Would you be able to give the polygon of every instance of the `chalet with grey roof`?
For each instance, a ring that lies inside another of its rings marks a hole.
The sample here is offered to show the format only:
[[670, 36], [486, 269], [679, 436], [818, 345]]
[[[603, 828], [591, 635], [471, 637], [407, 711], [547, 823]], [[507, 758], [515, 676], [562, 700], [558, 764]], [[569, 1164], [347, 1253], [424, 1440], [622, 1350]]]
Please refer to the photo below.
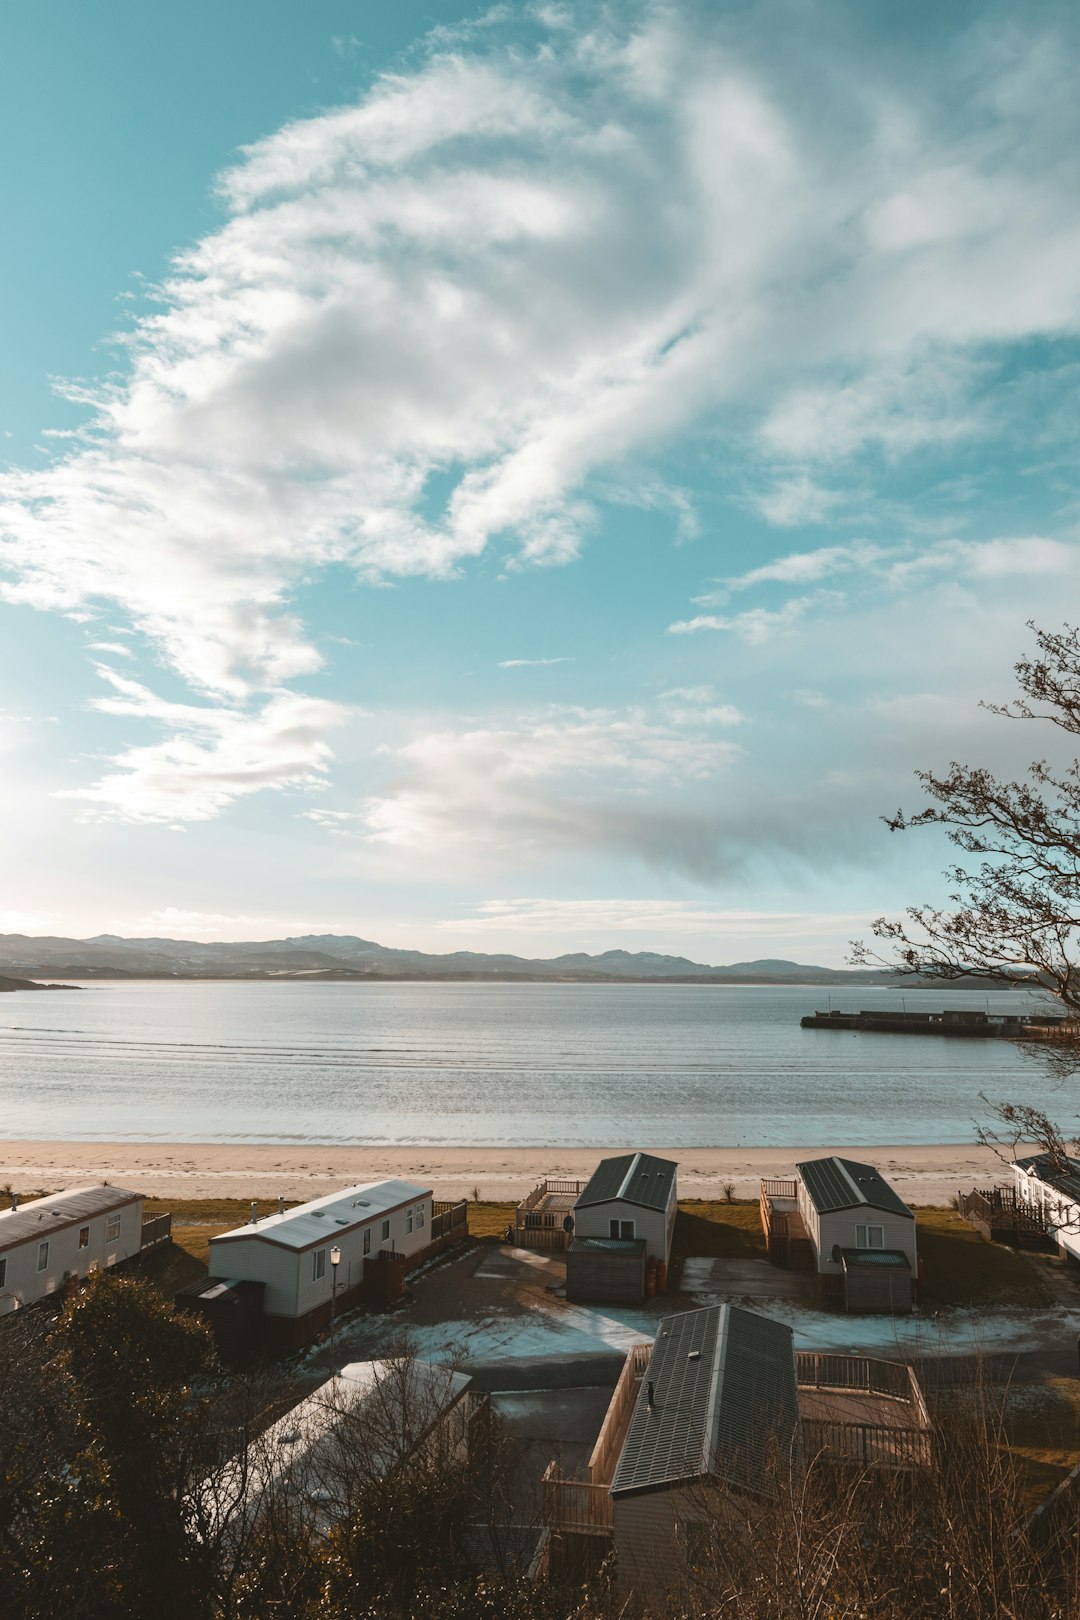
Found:
[[850, 1311], [909, 1311], [913, 1306], [918, 1264], [915, 1217], [909, 1208], [875, 1166], [834, 1155], [797, 1164], [795, 1179], [763, 1179], [761, 1187], [761, 1216], [770, 1258], [777, 1264], [809, 1268], [818, 1274], [823, 1292], [838, 1297]]
[[172, 1217], [162, 1215], [144, 1223], [142, 1193], [104, 1184], [63, 1191], [25, 1202], [14, 1200], [11, 1208], [0, 1212], [0, 1315], [74, 1289], [93, 1271], [117, 1265], [168, 1239]]
[[915, 1215], [875, 1166], [837, 1156], [797, 1163], [799, 1212], [812, 1247], [816, 1268], [825, 1292], [840, 1296], [848, 1309], [910, 1310], [914, 1302], [914, 1284], [918, 1271]]
[[863, 1475], [868, 1468], [912, 1469], [930, 1463], [931, 1426], [922, 1392], [909, 1365], [864, 1357], [796, 1351], [791, 1330], [781, 1322], [726, 1303], [662, 1318], [655, 1342], [630, 1348], [589, 1461], [587, 1480], [566, 1477], [554, 1461], [543, 1476], [548, 1572], [557, 1577], [600, 1565], [613, 1550], [620, 1599], [645, 1603], [659, 1592], [670, 1605], [683, 1580], [691, 1585], [701, 1549], [719, 1538], [748, 1536], [759, 1504], [767, 1511], [777, 1481], [821, 1453]]
[[266, 1337], [271, 1343], [285, 1347], [305, 1343], [326, 1325], [334, 1308], [347, 1308], [363, 1298], [363, 1283], [392, 1257], [406, 1263], [430, 1247], [432, 1239], [432, 1189], [395, 1178], [351, 1187], [250, 1222], [210, 1240], [209, 1268], [212, 1278], [265, 1284], [263, 1300]]
[[651, 1264], [654, 1283], [658, 1274], [664, 1287], [677, 1209], [677, 1163], [640, 1152], [605, 1158], [575, 1197], [570, 1215], [569, 1242], [567, 1252], [567, 1297], [574, 1301], [608, 1304], [634, 1304], [644, 1297]]

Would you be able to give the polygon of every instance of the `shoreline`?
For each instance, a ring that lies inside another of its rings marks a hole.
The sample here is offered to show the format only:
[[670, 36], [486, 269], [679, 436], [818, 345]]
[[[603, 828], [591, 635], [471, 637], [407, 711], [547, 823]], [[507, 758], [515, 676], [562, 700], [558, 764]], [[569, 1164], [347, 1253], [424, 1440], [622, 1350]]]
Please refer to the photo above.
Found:
[[492, 1201], [519, 1200], [542, 1178], [587, 1179], [601, 1157], [641, 1149], [679, 1161], [679, 1194], [685, 1198], [723, 1199], [729, 1181], [737, 1198], [757, 1198], [760, 1178], [792, 1176], [796, 1162], [835, 1154], [876, 1165], [908, 1203], [947, 1205], [958, 1190], [1003, 1182], [1007, 1160], [980, 1144], [786, 1147], [662, 1147], [616, 1144], [603, 1148], [368, 1146], [103, 1142], [0, 1140], [0, 1181], [21, 1190], [58, 1190], [83, 1183], [110, 1181], [157, 1198], [310, 1199], [355, 1183], [395, 1177], [430, 1185], [437, 1199], [479, 1198]]

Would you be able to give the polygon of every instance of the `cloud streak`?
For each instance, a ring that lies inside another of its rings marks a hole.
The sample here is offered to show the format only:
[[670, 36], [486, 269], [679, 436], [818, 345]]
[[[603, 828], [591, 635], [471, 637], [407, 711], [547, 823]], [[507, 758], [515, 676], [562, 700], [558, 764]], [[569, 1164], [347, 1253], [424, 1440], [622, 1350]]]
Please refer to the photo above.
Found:
[[[300, 590], [332, 566], [368, 581], [456, 575], [494, 546], [512, 567], [568, 564], [587, 541], [606, 482], [646, 507], [667, 500], [687, 536], [701, 527], [687, 495], [671, 489], [655, 464], [665, 445], [695, 437], [741, 453], [759, 511], [777, 528], [830, 521], [845, 505], [842, 471], [1001, 428], [985, 400], [1010, 346], [1080, 332], [1080, 226], [1074, 205], [1080, 113], [1072, 92], [1076, 37], [1068, 16], [999, 40], [1009, 14], [972, 25], [948, 50], [921, 55], [918, 95], [894, 55], [830, 26], [834, 8], [764, 5], [737, 38], [714, 7], [635, 5], [618, 12], [586, 5], [530, 13], [541, 36], [506, 38], [515, 8], [493, 12], [484, 28], [434, 36], [415, 67], [379, 78], [359, 102], [296, 121], [245, 148], [217, 184], [224, 220], [180, 255], [126, 342], [127, 367], [113, 383], [70, 394], [88, 408], [88, 428], [46, 465], [0, 473], [0, 591], [6, 600], [77, 617], [117, 609], [210, 711], [156, 718], [177, 728], [158, 746], [124, 750], [110, 773], [74, 794], [104, 814], [133, 818], [216, 816], [242, 792], [324, 780], [337, 708], [294, 692], [324, 661], [295, 606]], [[816, 602], [680, 620], [673, 633], [728, 629], [753, 646], [790, 630]], [[959, 100], [967, 123], [945, 116]]]

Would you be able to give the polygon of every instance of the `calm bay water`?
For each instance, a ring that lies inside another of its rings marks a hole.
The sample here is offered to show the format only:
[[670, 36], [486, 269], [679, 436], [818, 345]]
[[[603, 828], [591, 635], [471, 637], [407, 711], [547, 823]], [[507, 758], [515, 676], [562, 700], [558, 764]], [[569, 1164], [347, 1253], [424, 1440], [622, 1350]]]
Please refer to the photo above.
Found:
[[[803, 1031], [798, 1018], [817, 1007], [988, 1005], [986, 997], [937, 992], [675, 985], [251, 983], [98, 983], [78, 991], [0, 996], [0, 1137], [33, 1139], [291, 1142], [586, 1146], [639, 1141], [658, 1146], [805, 1145], [958, 1142], [972, 1139], [972, 1118], [986, 1115], [978, 1094], [1035, 1101], [1068, 1125], [1079, 1113], [1080, 1078], [1062, 1090], [1010, 1042]], [[991, 994], [992, 1011], [1031, 1007], [1026, 992]]]

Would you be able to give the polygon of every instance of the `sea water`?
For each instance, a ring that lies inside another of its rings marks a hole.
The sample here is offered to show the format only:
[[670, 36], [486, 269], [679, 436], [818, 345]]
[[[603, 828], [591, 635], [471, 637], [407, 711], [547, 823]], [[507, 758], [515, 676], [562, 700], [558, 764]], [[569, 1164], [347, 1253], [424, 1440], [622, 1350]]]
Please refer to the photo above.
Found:
[[638, 1142], [658, 1147], [871, 1145], [965, 1142], [990, 1111], [980, 1097], [1032, 1101], [1073, 1130], [1080, 1112], [1080, 1078], [1061, 1087], [1038, 1059], [1009, 1041], [802, 1030], [799, 1017], [817, 1008], [958, 1006], [1004, 1012], [1034, 1007], [1029, 994], [766, 986], [469, 983], [175, 982], [97, 982], [77, 990], [0, 995], [0, 1137], [29, 1139], [528, 1146], [595, 1146]]

